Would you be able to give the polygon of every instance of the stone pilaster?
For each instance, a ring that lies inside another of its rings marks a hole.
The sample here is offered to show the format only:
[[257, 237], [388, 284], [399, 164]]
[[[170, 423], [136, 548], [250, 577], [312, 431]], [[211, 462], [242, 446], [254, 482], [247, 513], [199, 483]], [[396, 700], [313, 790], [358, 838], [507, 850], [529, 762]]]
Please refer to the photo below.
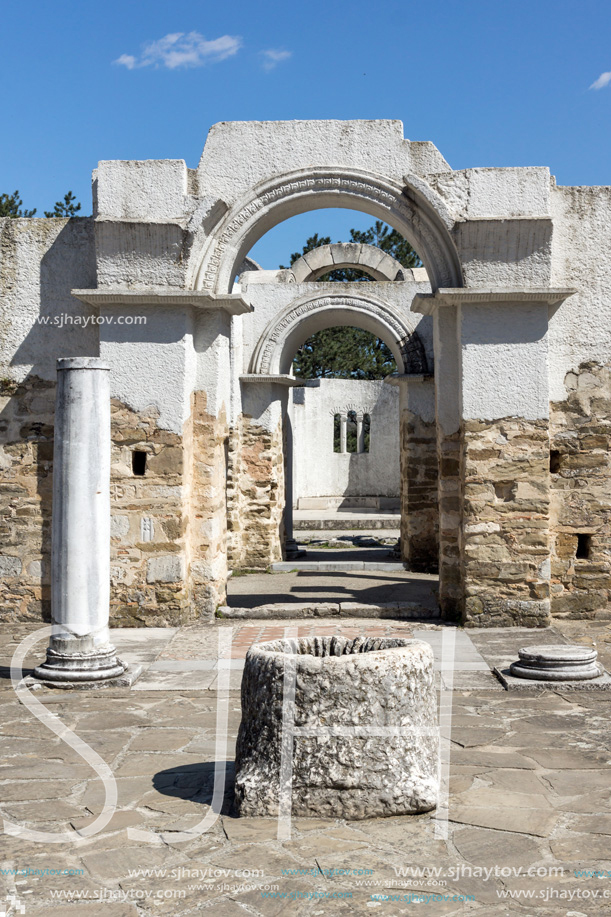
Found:
[[438, 571], [439, 541], [438, 470], [436, 435], [434, 382], [433, 378], [420, 375], [387, 377], [386, 382], [399, 386], [401, 538], [402, 558], [411, 571], [434, 573]]
[[188, 574], [189, 591], [193, 615], [199, 619], [212, 616], [219, 605], [225, 603], [227, 574], [227, 518], [225, 466], [228, 437], [228, 426], [224, 410], [216, 416], [207, 411], [206, 392], [194, 392], [192, 398], [192, 429], [185, 448], [190, 473], [187, 480], [189, 521], [187, 542], [189, 569]]
[[549, 436], [547, 420], [531, 421], [515, 418], [493, 421], [463, 421], [462, 470], [463, 478], [461, 544], [464, 584], [464, 623], [479, 626], [519, 625], [536, 627], [548, 624], [550, 555], [549, 516], [550, 483], [549, 472]]
[[550, 620], [550, 476], [548, 354], [547, 334], [550, 305], [561, 303], [571, 291], [548, 289], [520, 290], [488, 290], [450, 289], [415, 298], [414, 310], [435, 316], [435, 365], [440, 471], [440, 600], [445, 616], [458, 615], [466, 625], [507, 625], [546, 626]]
[[228, 494], [228, 523], [230, 542], [229, 564], [236, 569], [264, 569], [272, 563], [281, 560], [284, 537], [283, 517], [285, 501], [284, 484], [283, 421], [279, 419], [274, 430], [270, 431], [243, 413], [238, 419], [231, 438], [232, 445], [230, 487]]
[[611, 599], [611, 557], [609, 551], [611, 540], [611, 457], [609, 451], [611, 440], [611, 365], [588, 361], [565, 375], [566, 399], [551, 405], [551, 522], [552, 544], [551, 577], [551, 608], [553, 617], [591, 618], [609, 615]]

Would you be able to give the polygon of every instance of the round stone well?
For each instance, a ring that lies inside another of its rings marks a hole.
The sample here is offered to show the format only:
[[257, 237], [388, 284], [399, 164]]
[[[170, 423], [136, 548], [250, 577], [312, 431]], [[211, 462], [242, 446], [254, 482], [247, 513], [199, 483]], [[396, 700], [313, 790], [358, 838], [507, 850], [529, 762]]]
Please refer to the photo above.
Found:
[[236, 807], [241, 816], [279, 816], [283, 728], [284, 723], [285, 752], [281, 783], [287, 787], [287, 763], [292, 772], [291, 807], [292, 815], [354, 819], [426, 812], [436, 807], [439, 782], [439, 744], [432, 648], [423, 641], [399, 638], [355, 638], [325, 636], [282, 640], [253, 645], [247, 653], [241, 689], [242, 717], [236, 749]]

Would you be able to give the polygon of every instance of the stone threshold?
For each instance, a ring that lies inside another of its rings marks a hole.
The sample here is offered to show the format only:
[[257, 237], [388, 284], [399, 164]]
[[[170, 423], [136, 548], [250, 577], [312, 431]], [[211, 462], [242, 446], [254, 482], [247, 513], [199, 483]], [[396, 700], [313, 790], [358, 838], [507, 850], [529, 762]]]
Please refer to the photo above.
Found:
[[217, 618], [248, 619], [330, 618], [334, 617], [351, 618], [368, 618], [372, 619], [391, 618], [402, 620], [433, 619], [441, 622], [439, 610], [430, 608], [418, 603], [386, 603], [374, 605], [346, 602], [348, 603], [271, 603], [250, 608], [242, 607], [220, 606], [217, 611]]
[[272, 572], [288, 572], [299, 571], [322, 572], [333, 572], [374, 571], [389, 572], [406, 571], [405, 565], [399, 562], [369, 561], [296, 561], [273, 562], [268, 569]]

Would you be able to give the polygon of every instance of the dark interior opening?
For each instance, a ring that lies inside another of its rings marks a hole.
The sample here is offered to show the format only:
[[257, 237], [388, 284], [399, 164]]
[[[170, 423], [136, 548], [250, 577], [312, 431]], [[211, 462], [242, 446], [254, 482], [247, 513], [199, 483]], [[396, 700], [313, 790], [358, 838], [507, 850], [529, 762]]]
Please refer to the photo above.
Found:
[[577, 541], [576, 558], [581, 559], [589, 559], [591, 552], [591, 534], [581, 534], [577, 534]]
[[551, 450], [550, 455], [550, 472], [553, 474], [557, 474], [560, 472], [561, 454], [558, 450]]
[[146, 471], [146, 467], [147, 453], [143, 451], [138, 451], [136, 450], [132, 452], [132, 471], [135, 476], [144, 476]]

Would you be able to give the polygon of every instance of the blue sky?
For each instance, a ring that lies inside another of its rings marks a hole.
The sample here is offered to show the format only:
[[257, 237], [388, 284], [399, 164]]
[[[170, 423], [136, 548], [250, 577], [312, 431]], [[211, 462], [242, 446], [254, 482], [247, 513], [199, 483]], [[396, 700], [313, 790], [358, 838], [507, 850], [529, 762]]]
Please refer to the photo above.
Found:
[[[99, 159], [183, 158], [191, 168], [197, 164], [209, 127], [217, 121], [340, 118], [401, 118], [409, 139], [434, 141], [454, 169], [475, 166], [548, 165], [560, 184], [611, 184], [611, 4], [606, 0], [513, 0], [428, 0], [424, 2], [311, 0], [307, 3], [175, 0], [107, 0], [103, 3], [84, 0], [4, 3], [0, 17], [3, 40], [0, 61], [2, 128], [0, 135], [0, 193], [19, 189], [26, 207], [37, 207], [40, 215], [71, 188], [83, 204], [83, 214], [91, 213], [90, 174]], [[345, 238], [348, 225], [368, 226], [368, 218], [314, 213], [278, 228], [256, 250], [269, 268], [284, 260], [313, 231]]]

